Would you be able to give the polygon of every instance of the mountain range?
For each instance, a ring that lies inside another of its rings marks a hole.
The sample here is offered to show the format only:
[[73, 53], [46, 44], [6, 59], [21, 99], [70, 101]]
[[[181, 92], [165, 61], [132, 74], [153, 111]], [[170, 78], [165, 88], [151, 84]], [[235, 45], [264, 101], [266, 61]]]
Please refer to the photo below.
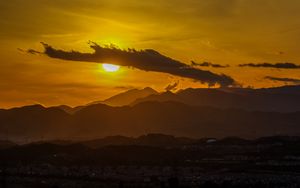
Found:
[[96, 102], [88, 105], [72, 108], [67, 106], [45, 107], [38, 105], [27, 106], [9, 109], [0, 109], [0, 139], [21, 142], [29, 142], [41, 140], [59, 140], [63, 139], [72, 140], [85, 140], [114, 135], [134, 136], [154, 132], [174, 135], [182, 137], [218, 137], [237, 136], [247, 138], [275, 135], [299, 135], [300, 131], [300, 91], [300, 86], [285, 86], [287, 87], [263, 89], [243, 89], [239, 88], [219, 89], [190, 89], [181, 90], [175, 93], [169, 92], [159, 93], [150, 88], [128, 91], [104, 101], [115, 101], [113, 106]]
[[158, 92], [149, 87], [142, 89], [132, 89], [121, 93], [101, 101], [95, 101], [83, 106], [78, 106], [73, 108], [65, 105], [57, 106], [71, 114], [87, 106], [97, 104], [105, 104], [109, 106], [119, 107], [124, 106], [133, 106], [139, 103], [150, 101], [154, 101], [163, 102], [172, 101], [194, 106], [210, 106], [224, 109], [233, 108], [242, 109], [252, 111], [264, 111], [287, 112], [291, 112], [300, 111], [300, 85], [296, 85], [292, 86], [287, 86], [271, 88], [252, 89], [250, 88], [189, 88], [178, 91], [174, 93], [170, 91], [162, 92]]
[[280, 134], [287, 135], [298, 135], [300, 132], [300, 112], [290, 113], [268, 112], [253, 112], [244, 110], [230, 109], [220, 109], [211, 107], [191, 106], [176, 102], [144, 102], [134, 106], [116, 107], [112, 107], [102, 104], [98, 104], [85, 107], [74, 114], [67, 113], [59, 108], [46, 108], [38, 105], [0, 111], [0, 127], [1, 139], [16, 140], [22, 142], [28, 142], [36, 140], [70, 139], [75, 140], [104, 137], [104, 136], [117, 135], [133, 136], [153, 132], [176, 135], [177, 136], [200, 137], [214, 137], [237, 136], [248, 138]]
[[142, 102], [149, 101], [157, 101], [161, 102], [170, 101], [175, 101], [189, 105], [198, 106], [210, 106], [225, 109], [230, 108], [234, 108], [247, 110], [254, 111], [266, 111], [287, 112], [291, 112], [300, 111], [300, 86], [283, 86], [285, 87], [271, 88], [256, 89], [242, 88], [222, 88], [218, 89], [196, 88], [190, 88], [173, 93], [169, 91], [157, 94], [153, 94], [143, 98], [138, 98], [130, 105], [134, 105]]

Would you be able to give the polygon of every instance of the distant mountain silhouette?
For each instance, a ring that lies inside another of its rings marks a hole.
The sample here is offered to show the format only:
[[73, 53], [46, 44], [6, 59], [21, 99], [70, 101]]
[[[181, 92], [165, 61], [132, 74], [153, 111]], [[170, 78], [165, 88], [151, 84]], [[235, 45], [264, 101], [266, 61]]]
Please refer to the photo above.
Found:
[[165, 102], [170, 101], [183, 102], [184, 104], [184, 101], [181, 97], [174, 93], [170, 91], [166, 91], [166, 92], [159, 93], [150, 95], [146, 97], [142, 98], [140, 98], [131, 103], [131, 105], [135, 105], [139, 103], [150, 101]]
[[57, 107], [70, 114], [73, 114], [83, 108], [84, 106], [71, 107], [66, 105], [62, 105], [58, 106], [54, 106]]
[[33, 105], [31, 106], [26, 106], [18, 108], [14, 108], [6, 110], [2, 110], [0, 113], [0, 136], [6, 138], [10, 138], [14, 140], [18, 140], [28, 142], [34, 140], [42, 140], [45, 138], [50, 138], [54, 139], [62, 137], [68, 131], [67, 126], [69, 119], [70, 115], [64, 111], [57, 107], [46, 108], [40, 105]]
[[40, 141], [32, 142], [31, 143], [31, 144], [38, 145], [48, 143], [48, 144], [52, 144], [64, 146], [71, 145], [77, 142], [70, 140], [38, 140]]
[[140, 98], [143, 98], [149, 96], [149, 95], [158, 94], [158, 92], [153, 89], [149, 87], [147, 87], [143, 89], [132, 89], [122, 93], [118, 94], [107, 99], [103, 101], [98, 101], [90, 103], [91, 104], [98, 104], [100, 103], [105, 104], [111, 106], [123, 106], [131, 104], [131, 103]]
[[149, 87], [147, 87], [143, 89], [132, 89], [121, 93], [111, 97], [103, 101], [98, 101], [92, 102], [84, 106], [71, 107], [66, 105], [54, 106], [57, 107], [58, 107], [66, 112], [70, 114], [74, 114], [76, 112], [80, 110], [86, 106], [97, 104], [105, 104], [111, 106], [123, 106], [131, 104], [131, 103], [140, 98], [143, 98], [149, 96], [149, 95], [158, 94], [158, 92], [153, 89]]
[[268, 111], [287, 112], [291, 112], [300, 111], [300, 86], [283, 86], [285, 87], [272, 88], [258, 89], [238, 88], [216, 89], [210, 89], [202, 88], [194, 89], [190, 88], [183, 90], [181, 90], [176, 93], [167, 92], [158, 94], [154, 94], [147, 97], [138, 99], [131, 104], [133, 105], [147, 101], [157, 101], [161, 102], [170, 101], [175, 101], [190, 105], [206, 106], [210, 106], [224, 109], [229, 108], [235, 108], [248, 110], [255, 111]]
[[[102, 104], [98, 104], [87, 106], [73, 114], [69, 114], [57, 107], [46, 108], [39, 105], [29, 106], [0, 111], [0, 133], [3, 138], [11, 138], [18, 141], [23, 140], [24, 142], [42, 140], [64, 140], [73, 139], [84, 140], [114, 135], [136, 136], [142, 134], [155, 132], [179, 136], [194, 137], [222, 137], [235, 136], [247, 138], [258, 137], [282, 134], [285, 135], [298, 135], [300, 132], [300, 112], [290, 113], [266, 112], [253, 112], [245, 110], [233, 109], [221, 109], [213, 107], [197, 106], [192, 106], [176, 102], [144, 102], [133, 106], [113, 107]], [[153, 136], [159, 142], [172, 141], [172, 138]], [[143, 138], [146, 140], [152, 137], [148, 137]], [[142, 143], [142, 136], [139, 141]], [[123, 142], [122, 138], [119, 139]]]

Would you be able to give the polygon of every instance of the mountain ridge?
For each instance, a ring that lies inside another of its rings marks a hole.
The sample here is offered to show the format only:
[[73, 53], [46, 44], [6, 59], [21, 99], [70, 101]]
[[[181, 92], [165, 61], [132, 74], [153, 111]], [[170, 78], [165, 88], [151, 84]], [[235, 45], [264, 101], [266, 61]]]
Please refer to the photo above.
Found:
[[111, 106], [124, 106], [129, 104], [139, 98], [143, 98], [153, 94], [158, 94], [158, 92], [153, 89], [149, 87], [146, 87], [142, 89], [134, 89], [128, 90], [124, 92], [120, 93], [102, 101], [97, 101], [87, 104], [89, 105], [94, 104], [98, 104], [100, 103], [105, 104]]
[[149, 101], [157, 101], [161, 102], [168, 101], [174, 101], [183, 103], [188, 105], [201, 106], [211, 106], [224, 109], [229, 108], [236, 108], [243, 109], [251, 111], [266, 111], [287, 112], [291, 112], [300, 111], [300, 86], [283, 86], [285, 87], [271, 88], [256, 89], [242, 88], [228, 88], [226, 89], [222, 88], [218, 89], [196, 88], [189, 88], [179, 91], [175, 93], [167, 92], [156, 94], [151, 95], [147, 97], [138, 99], [134, 101], [131, 105], [135, 105], [142, 102]]
[[34, 111], [29, 107], [20, 108], [23, 110], [7, 110], [0, 112], [0, 137], [26, 141], [26, 139], [37, 140], [64, 140], [70, 138], [76, 138], [79, 140], [86, 140], [89, 138], [96, 138], [114, 135], [134, 136], [154, 132], [158, 132], [164, 134], [169, 134], [181, 137], [214, 137], [218, 138], [228, 136], [237, 136], [247, 138], [259, 137], [282, 134], [291, 135], [298, 135], [300, 132], [300, 112], [287, 113], [254, 111], [250, 111], [239, 109], [223, 109], [207, 106], [194, 106], [172, 101], [167, 102], [147, 101], [133, 106], [115, 107], [102, 104], [98, 104], [87, 106], [73, 114], [69, 114], [58, 108], [48, 108], [42, 107], [42, 110]]

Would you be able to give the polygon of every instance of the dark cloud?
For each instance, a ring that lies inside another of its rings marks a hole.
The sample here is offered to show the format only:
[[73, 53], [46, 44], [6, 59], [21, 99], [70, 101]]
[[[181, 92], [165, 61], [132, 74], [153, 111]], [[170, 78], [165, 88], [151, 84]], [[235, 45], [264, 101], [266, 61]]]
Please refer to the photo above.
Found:
[[266, 76], [265, 79], [271, 80], [277, 82], [283, 82], [296, 84], [300, 84], [300, 79], [290, 78], [282, 78], [276, 77]]
[[224, 65], [216, 64], [209, 62], [197, 63], [193, 61], [191, 61], [192, 66], [196, 66], [207, 67], [222, 68], [226, 68], [230, 66], [228, 65]]
[[288, 69], [299, 69], [300, 67], [300, 65], [295, 64], [293, 63], [285, 62], [283, 63], [277, 63], [273, 64], [269, 63], [260, 63], [256, 64], [252, 63], [246, 64], [240, 64], [239, 67], [255, 67], [260, 68], [258, 67], [269, 68]]
[[187, 78], [189, 78], [205, 83], [209, 84], [211, 86], [218, 84], [223, 87], [226, 86], [234, 85], [235, 81], [229, 76], [222, 74], [221, 75], [213, 73], [212, 72], [198, 69], [171, 58], [163, 55], [156, 51], [151, 49], [142, 50], [138, 51], [134, 49], [122, 50], [112, 45], [108, 46], [101, 46], [93, 42], [89, 42], [90, 46], [94, 51], [94, 53], [85, 53], [74, 51], [67, 51], [56, 49], [49, 45], [44, 43], [42, 43], [45, 49], [44, 54], [52, 58], [74, 61], [81, 61], [99, 63], [108, 63], [131, 67], [146, 71], [150, 71], [166, 73]]
[[180, 82], [176, 82], [172, 84], [170, 84], [164, 88], [166, 89], [164, 90], [169, 91], [176, 90], [179, 83]]
[[19, 52], [27, 53], [35, 55], [36, 54], [42, 54], [42, 53], [33, 49], [23, 50], [25, 49], [17, 48], [17, 50], [21, 51]]

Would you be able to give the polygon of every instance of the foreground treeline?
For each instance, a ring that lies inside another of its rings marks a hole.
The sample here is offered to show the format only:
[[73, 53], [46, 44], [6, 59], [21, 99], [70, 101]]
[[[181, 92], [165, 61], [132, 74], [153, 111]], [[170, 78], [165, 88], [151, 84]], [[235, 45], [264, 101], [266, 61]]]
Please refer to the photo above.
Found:
[[27, 187], [135, 187], [236, 187], [297, 187], [300, 183], [300, 138], [283, 136], [265, 137], [252, 140], [248, 140], [235, 137], [220, 139], [209, 138], [195, 139], [156, 134], [150, 134], [135, 138], [118, 136], [86, 141], [43, 141], [22, 145], [17, 145], [10, 142], [2, 142], [2, 148], [0, 152], [0, 174], [2, 187], [22, 188]]
[[115, 136], [107, 137], [100, 139], [85, 141], [68, 141], [64, 140], [42, 141], [27, 144], [19, 145], [7, 141], [0, 144], [0, 165], [37, 164], [70, 165], [82, 164], [83, 165], [142, 165], [185, 165], [210, 164], [210, 161], [214, 161], [212, 165], [226, 161], [229, 163], [234, 162], [233, 166], [246, 163], [250, 161], [260, 165], [272, 163], [280, 163], [276, 166], [297, 166], [300, 161], [300, 137], [278, 136], [257, 138], [259, 139], [248, 140], [236, 137], [229, 137], [221, 139], [208, 138], [196, 139], [159, 134], [149, 134], [134, 138], [132, 137]]

